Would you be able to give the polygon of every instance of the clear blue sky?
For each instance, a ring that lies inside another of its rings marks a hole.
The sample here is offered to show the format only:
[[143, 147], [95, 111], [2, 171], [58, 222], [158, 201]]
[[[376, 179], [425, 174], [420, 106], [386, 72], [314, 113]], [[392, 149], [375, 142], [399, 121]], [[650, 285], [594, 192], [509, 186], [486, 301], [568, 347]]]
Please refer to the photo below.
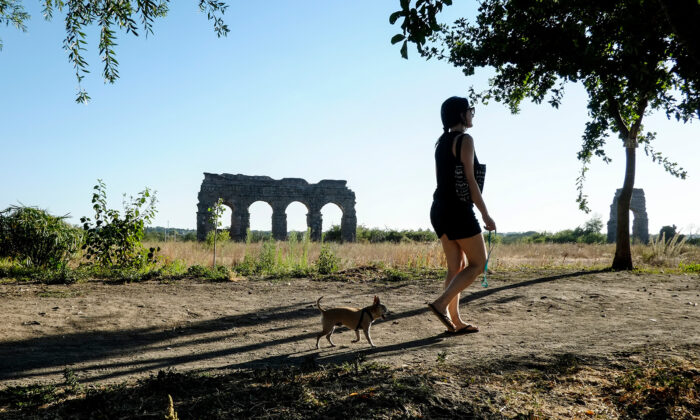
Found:
[[[194, 0], [172, 2], [170, 15], [155, 25], [155, 36], [134, 38], [120, 33], [116, 49], [121, 78], [113, 85], [103, 85], [95, 28], [90, 28], [87, 57], [92, 72], [83, 83], [93, 99], [89, 105], [75, 105], [76, 80], [62, 45], [65, 26], [59, 13], [52, 22], [44, 22], [37, 2], [26, 2], [32, 15], [26, 34], [11, 27], [0, 27], [4, 48], [0, 53], [0, 208], [19, 203], [44, 208], [55, 214], [70, 214], [75, 224], [83, 214], [92, 216], [90, 197], [97, 178], [106, 181], [111, 206], [121, 208], [121, 193], [135, 194], [146, 186], [156, 190], [159, 201], [155, 225], [195, 228], [197, 195], [205, 172], [304, 178], [311, 183], [326, 179], [345, 179], [356, 194], [358, 222], [367, 226], [405, 229], [430, 228], [429, 211], [434, 183], [433, 144], [441, 132], [439, 108], [444, 98], [465, 94], [470, 84], [479, 90], [487, 85], [488, 69], [469, 79], [446, 62], [424, 61], [413, 50], [405, 61], [389, 40], [400, 29], [388, 23], [389, 14], [398, 8], [398, 1], [357, 1], [253, 2], [231, 1], [225, 19], [232, 32], [219, 40]], [[500, 231], [557, 230], [579, 226], [591, 217], [577, 210], [575, 184], [580, 168], [576, 156], [587, 115], [585, 95], [580, 87], [571, 84], [559, 111], [544, 105], [525, 105], [519, 115], [511, 115], [501, 103], [478, 106], [472, 132], [480, 160], [488, 166], [484, 197]], [[700, 124], [685, 125], [667, 120], [664, 115], [647, 116], [646, 129], [658, 132], [656, 147], [690, 171], [685, 182], [669, 176], [639, 150], [636, 187], [645, 189], [651, 233], [668, 224], [675, 224], [687, 231], [700, 229]], [[612, 164], [593, 163], [586, 186], [592, 210], [607, 222], [614, 191], [623, 184], [624, 156], [620, 140], [611, 137], [607, 148]], [[251, 207], [253, 229], [269, 229], [271, 209], [258, 202]], [[305, 229], [304, 207], [299, 202], [289, 207], [289, 229]], [[473, 15], [475, 2], [457, 2], [442, 19]], [[324, 229], [340, 220], [340, 209], [331, 205], [324, 209]]]

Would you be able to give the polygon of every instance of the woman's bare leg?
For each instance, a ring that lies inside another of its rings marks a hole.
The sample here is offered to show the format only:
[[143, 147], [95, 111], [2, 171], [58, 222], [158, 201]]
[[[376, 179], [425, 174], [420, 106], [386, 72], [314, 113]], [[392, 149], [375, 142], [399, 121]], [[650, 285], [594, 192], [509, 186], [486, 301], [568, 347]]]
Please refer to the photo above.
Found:
[[[468, 238], [451, 241], [444, 236], [441, 239], [448, 263], [448, 273], [450, 270], [450, 262], [452, 259], [452, 265], [459, 267], [462, 256], [460, 254], [465, 253], [468, 261], [467, 267], [457, 273], [449, 282], [443, 293], [433, 304], [435, 308], [443, 313], [449, 313], [451, 317], [457, 315], [451, 319], [458, 329], [465, 324], [459, 317], [458, 309], [460, 292], [470, 285], [484, 270], [486, 261], [486, 251], [484, 242], [481, 233]], [[455, 250], [459, 249], [459, 254]]]
[[[441, 240], [447, 263], [447, 272], [444, 284], [444, 289], [447, 289], [455, 276], [460, 272], [466, 268], [467, 264], [466, 254], [464, 252], [456, 241], [449, 240], [445, 234], [440, 238]], [[467, 325], [461, 320], [459, 312], [459, 302], [460, 294], [459, 294], [448, 304], [447, 311], [450, 318], [457, 328], [460, 329]]]

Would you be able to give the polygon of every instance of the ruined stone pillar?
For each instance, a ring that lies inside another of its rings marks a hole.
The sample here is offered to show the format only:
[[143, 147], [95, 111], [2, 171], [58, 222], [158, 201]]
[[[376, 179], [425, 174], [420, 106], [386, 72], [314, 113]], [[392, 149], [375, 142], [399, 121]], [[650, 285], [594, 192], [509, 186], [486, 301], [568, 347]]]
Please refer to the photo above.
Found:
[[610, 207], [610, 215], [609, 220], [607, 224], [607, 243], [615, 243], [616, 239], [617, 219], [617, 212], [619, 197], [622, 189], [618, 189], [615, 195], [612, 203]]
[[631, 199], [630, 208], [634, 215], [634, 218], [632, 226], [632, 236], [644, 244], [648, 243], [649, 239], [648, 226], [648, 218], [646, 210], [645, 197], [642, 189], [633, 189], [633, 193]]
[[230, 235], [231, 239], [237, 241], [243, 241], [246, 239], [247, 231], [250, 225], [250, 215], [248, 205], [240, 203], [232, 207]]
[[341, 238], [343, 242], [355, 242], [356, 238], [357, 222], [354, 206], [344, 206], [345, 210], [341, 219]]
[[321, 208], [316, 206], [310, 206], [307, 215], [307, 225], [310, 230], [310, 239], [313, 241], [320, 241], [322, 237], [322, 219]]
[[272, 234], [274, 239], [282, 241], [286, 240], [287, 234], [287, 226], [286, 203], [272, 203], [272, 207], [273, 211], [272, 216]]
[[[649, 241], [648, 224], [648, 216], [646, 211], [644, 191], [641, 189], [633, 188], [630, 206], [630, 210], [633, 214], [632, 237], [636, 239], [645, 244]], [[607, 239], [608, 243], [612, 243], [616, 242], [617, 221], [617, 212], [619, 197], [621, 193], [621, 189], [617, 189], [612, 203], [610, 207], [610, 218], [607, 225]]]
[[197, 220], [197, 241], [204, 241], [206, 238], [208, 232], [214, 230], [214, 224], [210, 221], [211, 214], [208, 210], [209, 206], [203, 205], [198, 205]]

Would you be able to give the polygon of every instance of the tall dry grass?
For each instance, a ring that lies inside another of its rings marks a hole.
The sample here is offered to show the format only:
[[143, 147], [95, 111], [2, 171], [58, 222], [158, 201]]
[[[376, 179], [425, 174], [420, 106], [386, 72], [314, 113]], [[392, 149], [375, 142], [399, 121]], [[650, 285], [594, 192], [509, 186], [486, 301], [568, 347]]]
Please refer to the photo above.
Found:
[[[499, 244], [494, 247], [488, 267], [494, 270], [527, 267], [538, 268], [561, 267], [605, 267], [611, 264], [615, 250], [615, 244]], [[385, 243], [373, 244], [365, 243], [327, 244], [341, 260], [339, 268], [343, 269], [374, 264], [382, 264], [388, 267], [401, 268], [444, 268], [446, 263], [440, 242], [431, 243]], [[192, 242], [161, 242], [159, 243], [146, 243], [145, 247], [160, 246], [161, 250], [160, 255], [169, 260], [181, 260], [188, 265], [212, 265], [213, 250], [202, 243]], [[634, 262], [637, 267], [678, 267], [679, 262], [690, 263], [700, 263], [700, 247], [685, 244], [675, 255], [666, 257], [656, 252], [652, 262], [647, 257], [652, 250], [651, 245], [633, 245], [632, 250]], [[226, 242], [217, 246], [217, 264], [231, 266], [241, 263], [246, 255], [255, 258], [259, 255], [262, 243], [246, 243]], [[289, 242], [277, 242], [278, 256], [283, 259], [300, 259], [304, 244], [300, 243], [292, 244], [291, 251]], [[308, 243], [307, 258], [309, 264], [313, 264], [318, 258], [322, 245], [318, 243]]]

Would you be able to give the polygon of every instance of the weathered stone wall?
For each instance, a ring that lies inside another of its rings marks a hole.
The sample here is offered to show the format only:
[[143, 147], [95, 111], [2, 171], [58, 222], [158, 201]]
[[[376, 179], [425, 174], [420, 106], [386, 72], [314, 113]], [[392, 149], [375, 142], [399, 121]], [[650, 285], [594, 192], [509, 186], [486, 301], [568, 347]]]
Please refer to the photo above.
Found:
[[[643, 189], [633, 189], [630, 204], [630, 210], [633, 214], [632, 237], [637, 239], [643, 243], [647, 243], [649, 239], [648, 226], [648, 218], [646, 210], [645, 198]], [[610, 207], [610, 217], [607, 227], [608, 229], [607, 240], [610, 244], [616, 242], [616, 233], [618, 221], [617, 218], [617, 212], [619, 197], [621, 193], [622, 189], [617, 189], [615, 195], [613, 202]]]
[[322, 219], [321, 208], [328, 203], [335, 203], [342, 210], [341, 229], [342, 241], [355, 242], [357, 221], [355, 211], [355, 194], [346, 185], [346, 180], [323, 180], [316, 184], [310, 184], [301, 178], [287, 178], [276, 180], [266, 176], [256, 176], [204, 173], [204, 179], [198, 196], [197, 229], [197, 239], [204, 240], [208, 232], [214, 229], [208, 209], [214, 205], [219, 198], [232, 210], [230, 235], [233, 240], [244, 240], [250, 224], [249, 206], [256, 201], [266, 201], [272, 208], [272, 236], [280, 241], [286, 239], [287, 231], [286, 209], [289, 204], [298, 200], [307, 207], [307, 225], [310, 229], [311, 239], [317, 241], [321, 239]]

